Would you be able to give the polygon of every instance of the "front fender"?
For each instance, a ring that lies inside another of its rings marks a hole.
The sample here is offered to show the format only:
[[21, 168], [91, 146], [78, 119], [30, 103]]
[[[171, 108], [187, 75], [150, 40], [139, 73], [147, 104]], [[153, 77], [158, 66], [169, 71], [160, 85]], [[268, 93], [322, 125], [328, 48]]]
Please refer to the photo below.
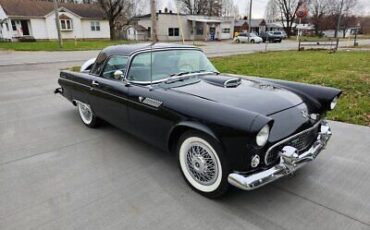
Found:
[[175, 146], [176, 142], [181, 135], [187, 130], [191, 129], [199, 131], [208, 135], [213, 138], [221, 145], [223, 145], [222, 144], [219, 138], [212, 130], [212, 129], [205, 125], [201, 123], [194, 121], [182, 121], [173, 126], [169, 132], [167, 139], [168, 147], [169, 151], [172, 151], [174, 146]]

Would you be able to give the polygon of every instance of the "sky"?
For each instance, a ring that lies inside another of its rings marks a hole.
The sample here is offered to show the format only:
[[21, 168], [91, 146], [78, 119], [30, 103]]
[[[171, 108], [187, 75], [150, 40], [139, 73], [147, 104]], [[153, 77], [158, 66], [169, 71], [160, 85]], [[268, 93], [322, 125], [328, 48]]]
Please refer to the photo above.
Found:
[[[263, 18], [265, 10], [268, 0], [253, 0], [252, 9], [252, 18]], [[358, 0], [358, 4], [356, 12], [361, 15], [370, 15], [370, 0]], [[249, 0], [234, 0], [235, 4], [239, 7], [239, 11], [241, 15], [246, 15], [247, 5], [249, 5]], [[167, 7], [175, 11], [175, 7], [174, 0], [158, 0], [161, 9]]]

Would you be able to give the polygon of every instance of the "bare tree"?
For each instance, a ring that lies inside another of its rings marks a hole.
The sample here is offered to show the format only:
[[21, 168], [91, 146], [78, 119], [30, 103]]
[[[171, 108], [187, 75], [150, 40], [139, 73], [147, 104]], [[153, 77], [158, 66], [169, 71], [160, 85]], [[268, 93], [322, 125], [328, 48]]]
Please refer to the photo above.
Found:
[[296, 14], [300, 6], [303, 2], [304, 1], [298, 0], [274, 0], [279, 10], [281, 22], [286, 33], [289, 38], [292, 34], [293, 23], [295, 22], [296, 18]]
[[315, 30], [315, 34], [318, 35], [322, 32], [321, 24], [322, 24], [323, 19], [328, 12], [329, 10], [329, 0], [311, 0], [311, 3], [309, 4], [310, 14], [311, 14], [310, 21], [313, 25]]
[[344, 20], [352, 15], [355, 8], [358, 2], [357, 0], [329, 0], [329, 12], [330, 14], [336, 16], [337, 26], [335, 30], [335, 37], [337, 37], [338, 30], [339, 30], [341, 26], [343, 30], [343, 36], [345, 36], [346, 31], [349, 27], [344, 26], [342, 22], [342, 16]]
[[269, 0], [266, 6], [265, 13], [265, 18], [267, 22], [273, 22], [280, 18], [280, 16], [279, 9], [275, 0]]
[[105, 13], [106, 16], [109, 22], [110, 30], [110, 36], [111, 40], [112, 40], [116, 38], [115, 33], [116, 29], [115, 27], [116, 21], [119, 16], [124, 16], [129, 14], [132, 10], [134, 5], [132, 0], [97, 0], [98, 3]]
[[239, 8], [236, 4], [235, 5], [233, 0], [222, 0], [221, 5], [222, 5], [222, 9], [221, 14], [223, 16], [233, 16], [237, 17], [239, 14]]
[[222, 4], [221, 0], [177, 0], [178, 3], [181, 11], [184, 13], [198, 15], [199, 15], [220, 16], [222, 11]]

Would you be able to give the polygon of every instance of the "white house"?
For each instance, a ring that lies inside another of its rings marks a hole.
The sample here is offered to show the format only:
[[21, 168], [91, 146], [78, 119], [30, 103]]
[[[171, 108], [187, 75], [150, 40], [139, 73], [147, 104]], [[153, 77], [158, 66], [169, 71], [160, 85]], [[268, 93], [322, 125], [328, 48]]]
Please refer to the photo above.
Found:
[[[160, 10], [157, 14], [157, 36], [160, 41], [177, 41], [182, 40], [182, 34], [185, 40], [221, 40], [230, 39], [233, 37], [234, 29], [234, 17], [221, 17], [198, 15], [187, 15], [174, 13], [166, 9], [163, 11]], [[134, 18], [137, 24], [147, 29], [150, 36], [151, 32], [151, 14], [144, 15]]]
[[[31, 36], [38, 40], [57, 39], [57, 32], [55, 20], [54, 6], [53, 2], [30, 0], [0, 0], [0, 40], [16, 40], [24, 36]], [[78, 4], [60, 3], [58, 8], [59, 14], [59, 21], [63, 39], [91, 39], [110, 38], [110, 31], [108, 21], [104, 19], [104, 13], [97, 5], [87, 4]]]

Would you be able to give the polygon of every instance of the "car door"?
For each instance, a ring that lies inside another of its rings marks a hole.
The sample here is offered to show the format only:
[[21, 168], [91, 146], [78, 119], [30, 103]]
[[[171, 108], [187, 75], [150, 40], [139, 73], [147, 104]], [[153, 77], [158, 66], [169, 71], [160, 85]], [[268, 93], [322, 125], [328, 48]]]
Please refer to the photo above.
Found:
[[[131, 84], [129, 88], [128, 103], [129, 124], [131, 133], [150, 143], [159, 147], [166, 146], [167, 136], [175, 120], [174, 115], [165, 109], [162, 101], [163, 89], [152, 87], [150, 84], [152, 73], [157, 73], [163, 71], [170, 71], [171, 65], [166, 60], [174, 60], [168, 55], [163, 55], [160, 57], [155, 54], [152, 57], [150, 53], [142, 53], [134, 57], [128, 72], [127, 77]], [[152, 67], [152, 60], [154, 64]]]
[[127, 101], [129, 86], [123, 82], [123, 78], [117, 77], [114, 73], [118, 71], [125, 73], [128, 60], [128, 57], [118, 56], [112, 56], [107, 59], [102, 70], [98, 75], [92, 76], [90, 96], [90, 102], [93, 110], [96, 115], [106, 121], [120, 128], [124, 129], [128, 129], [128, 122]]

